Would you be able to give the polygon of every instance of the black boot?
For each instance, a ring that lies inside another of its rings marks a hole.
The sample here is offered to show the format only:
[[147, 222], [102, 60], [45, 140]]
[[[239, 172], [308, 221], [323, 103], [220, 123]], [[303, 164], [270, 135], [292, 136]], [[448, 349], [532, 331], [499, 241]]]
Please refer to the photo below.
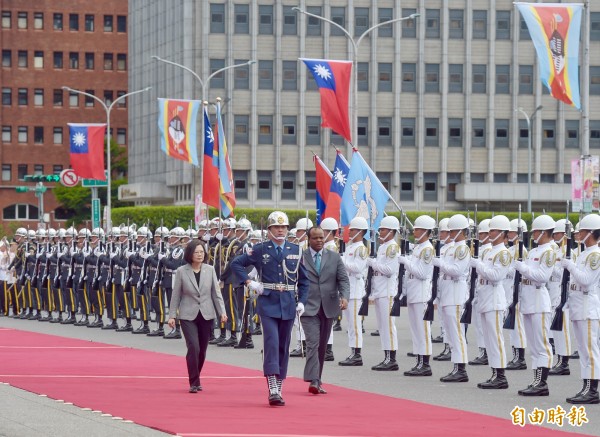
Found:
[[440, 354], [433, 357], [433, 360], [440, 361], [450, 361], [451, 357], [451, 350], [448, 343], [445, 343], [445, 345], [444, 349]]
[[370, 333], [372, 334], [369, 335], [374, 336], [380, 336], [379, 330], [376, 330]]
[[129, 332], [133, 331], [133, 327], [131, 323], [131, 318], [127, 317], [126, 320], [126, 324], [122, 327], [119, 328], [115, 331], [120, 332]]
[[486, 381], [482, 383], [478, 383], [478, 388], [485, 389], [508, 389], [508, 383], [505, 376], [505, 369], [501, 368], [492, 368], [492, 374], [491, 378]]
[[405, 371], [404, 374], [406, 376], [431, 376], [432, 374], [431, 368], [429, 364], [429, 355], [418, 355], [418, 361], [417, 366], [408, 371]]
[[514, 346], [510, 348], [512, 348], [513, 356], [511, 360], [507, 363], [507, 370], [510, 365], [518, 360], [518, 355], [517, 348], [514, 347]]
[[574, 351], [569, 357], [571, 359], [579, 359], [579, 355], [578, 351]]
[[62, 321], [61, 324], [75, 324], [76, 320], [71, 311], [69, 311], [68, 314], [67, 318]]
[[564, 356], [558, 355], [558, 359], [556, 363], [549, 371], [549, 375], [570, 375], [570, 371], [569, 364], [568, 365], [569, 358], [568, 356]]
[[556, 355], [555, 348], [554, 338], [549, 338], [549, 343], [551, 344], [552, 350], [552, 355]]
[[485, 348], [480, 348], [480, 355], [476, 358], [475, 359], [468, 362], [469, 365], [488, 365], [488, 360], [487, 353]]
[[362, 366], [363, 364], [362, 358], [360, 353], [362, 349], [358, 348], [352, 348], [352, 351], [350, 355], [344, 360], [337, 363], [341, 366]]
[[541, 367], [534, 370], [534, 379], [532, 383], [525, 389], [517, 391], [520, 396], [549, 396], [549, 390], [547, 384], [547, 378], [549, 369], [546, 367]]
[[396, 358], [396, 351], [390, 351], [385, 351], [386, 355], [384, 361], [376, 366], [372, 367], [373, 370], [384, 371], [398, 371], [399, 367]]
[[339, 317], [335, 322], [333, 326], [333, 331], [342, 331], [341, 323], [341, 319]]
[[439, 379], [442, 382], [468, 382], [469, 380], [465, 367], [465, 363], [455, 363], [452, 372], [445, 376]]
[[289, 356], [292, 357], [302, 357], [306, 356], [306, 343], [304, 340], [301, 342], [301, 346], [298, 346], [297, 348], [290, 352]]
[[132, 331], [132, 334], [149, 334], [150, 332], [149, 325], [148, 327], [148, 322], [144, 322], [143, 324], [136, 329]]
[[600, 399], [598, 391], [598, 379], [585, 379], [582, 391], [576, 395], [572, 397], [566, 399], [566, 402], [573, 404], [600, 404]]
[[162, 324], [159, 324], [158, 328], [155, 330], [154, 330], [147, 334], [146, 335], [150, 337], [163, 337], [164, 335], [164, 329]]
[[226, 330], [222, 329], [221, 328], [221, 333], [219, 337], [212, 339], [214, 340], [209, 340], [209, 344], [218, 344], [224, 341], [226, 341]]
[[327, 344], [327, 346], [324, 359], [326, 361], [333, 361], [335, 360], [331, 344]]
[[176, 324], [176, 327], [170, 333], [163, 336], [164, 339], [181, 339], [182, 337], [181, 331], [180, 329], [180, 325]]
[[80, 321], [79, 321], [75, 323], [74, 322], [74, 326], [88, 326], [89, 324], [88, 316], [84, 314]]
[[231, 334], [229, 338], [225, 341], [218, 344], [217, 346], [222, 347], [235, 347], [237, 344], [237, 336], [235, 331], [231, 331]]
[[88, 328], [102, 328], [103, 326], [102, 318], [101, 317], [98, 313], [97, 315], [96, 313], [94, 322], [88, 325]]
[[119, 328], [117, 323], [116, 320], [117, 319], [110, 319], [111, 321], [111, 323], [107, 325], [105, 325], [100, 329], [105, 330], [115, 330]]
[[284, 406], [285, 403], [280, 394], [279, 389], [277, 383], [277, 379], [275, 375], [269, 375], [266, 377], [268, 386], [269, 393], [268, 400], [270, 406]]
[[525, 349], [523, 348], [516, 348], [517, 355], [517, 359], [512, 361], [507, 364], [506, 370], [523, 370], [527, 369], [527, 366], [525, 358]]
[[440, 335], [436, 337], [431, 339], [431, 342], [434, 343], [443, 343], [443, 339], [444, 340], [442, 335]]
[[37, 321], [41, 322], [50, 322], [52, 320], [51, 313], [49, 310], [48, 313], [46, 316], [42, 317]]

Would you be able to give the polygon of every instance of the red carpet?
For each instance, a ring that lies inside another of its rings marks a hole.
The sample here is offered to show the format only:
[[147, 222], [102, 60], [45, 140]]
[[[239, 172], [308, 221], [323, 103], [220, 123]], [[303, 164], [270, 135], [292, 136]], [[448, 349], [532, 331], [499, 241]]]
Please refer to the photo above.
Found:
[[193, 395], [187, 393], [187, 374], [183, 357], [10, 329], [0, 329], [0, 381], [36, 393], [131, 420], [139, 424], [183, 436], [371, 436], [483, 436], [489, 437], [512, 435], [542, 436], [555, 435], [561, 437], [574, 434], [528, 425], [523, 428], [514, 425], [508, 420], [328, 385], [328, 395], [313, 396], [307, 392], [307, 384], [296, 378], [289, 378], [284, 385], [285, 408], [275, 408], [267, 406], [266, 383], [260, 372], [211, 362], [206, 362], [202, 378], [203, 392]]

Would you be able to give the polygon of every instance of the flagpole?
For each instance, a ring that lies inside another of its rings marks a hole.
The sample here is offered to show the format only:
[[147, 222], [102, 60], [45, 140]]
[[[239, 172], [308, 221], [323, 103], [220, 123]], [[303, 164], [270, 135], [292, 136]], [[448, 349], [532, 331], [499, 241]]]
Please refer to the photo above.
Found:
[[110, 141], [111, 137], [110, 130], [110, 113], [116, 104], [127, 97], [151, 90], [153, 87], [149, 87], [124, 94], [118, 97], [108, 106], [106, 104], [103, 100], [93, 94], [71, 88], [67, 86], [62, 86], [63, 89], [72, 93], [80, 94], [94, 99], [99, 102], [106, 112], [106, 123], [107, 127], [106, 132], [107, 154], [107, 170], [107, 191], [106, 214], [106, 231], [108, 231], [112, 225], [111, 214], [111, 158]]

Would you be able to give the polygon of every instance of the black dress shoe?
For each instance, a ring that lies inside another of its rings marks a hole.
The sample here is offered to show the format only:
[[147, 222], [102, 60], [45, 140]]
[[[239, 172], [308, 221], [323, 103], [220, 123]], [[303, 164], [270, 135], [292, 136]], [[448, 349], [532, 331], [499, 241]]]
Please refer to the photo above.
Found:
[[163, 337], [164, 335], [164, 330], [163, 328], [159, 328], [155, 330], [154, 330], [147, 334], [147, 336], [154, 337]]
[[52, 317], [48, 315], [48, 316], [41, 317], [41, 318], [37, 320], [40, 322], [50, 322], [52, 319]]
[[214, 344], [218, 344], [226, 340], [226, 338], [224, 335], [220, 335], [222, 336], [217, 337], [212, 340], [208, 340], [210, 341], [207, 343], [214, 345]]
[[54, 319], [50, 320], [50, 323], [57, 324], [57, 323], [61, 323], [61, 320], [58, 318], [52, 318]]
[[254, 345], [252, 339], [248, 338], [247, 337], [245, 341], [240, 340], [240, 342], [236, 345], [233, 347], [236, 349], [253, 349], [254, 347]]
[[237, 338], [235, 335], [231, 335], [228, 339], [216, 345], [219, 347], [235, 347], [237, 344]]
[[578, 351], [574, 351], [573, 354], [568, 357], [568, 358], [573, 359], [579, 359], [579, 355]]
[[334, 361], [335, 359], [333, 352], [333, 351], [328, 349], [325, 353], [324, 361]]
[[417, 355], [411, 352], [407, 352], [406, 356], [407, 355], [409, 357], [417, 357]]
[[168, 334], [163, 337], [165, 339], [181, 339], [182, 337], [181, 332], [177, 329], [175, 329]]
[[336, 322], [333, 327], [333, 331], [342, 331], [342, 329], [340, 321], [339, 320], [337, 321]]
[[262, 331], [260, 326], [256, 327], [252, 332], [252, 335], [262, 335]]
[[421, 364], [421, 365], [408, 371], [405, 371], [404, 374], [406, 376], [432, 376], [432, 374], [431, 367], [427, 364]]
[[348, 357], [344, 360], [337, 363], [341, 366], [362, 366], [363, 364], [362, 357], [360, 354], [354, 353]]
[[394, 360], [385, 360], [380, 363], [372, 367], [371, 369], [377, 371], [398, 371], [399, 367], [396, 361]]
[[101, 319], [99, 319], [94, 322], [86, 326], [89, 328], [101, 328], [104, 326], [103, 323]]
[[308, 389], [309, 393], [314, 394], [319, 394], [319, 381], [317, 380], [313, 380], [310, 384]]
[[200, 385], [198, 386], [190, 386], [189, 393], [196, 393], [200, 391], [202, 391], [202, 387]]
[[133, 331], [133, 328], [131, 324], [129, 323], [128, 323], [122, 327], [121, 327], [115, 330], [118, 332], [129, 332]]
[[132, 334], [149, 334], [150, 332], [150, 330], [148, 326], [143, 326], [143, 325], [138, 328], [132, 331]]
[[303, 348], [299, 347], [290, 352], [289, 356], [292, 357], [304, 357], [306, 353], [301, 349]]
[[380, 334], [378, 330], [373, 331], [370, 335], [373, 336], [380, 336]]
[[113, 321], [113, 322], [107, 325], [105, 325], [100, 329], [105, 330], [116, 330], [119, 328], [116, 322]]
[[270, 407], [271, 406], [285, 406], [285, 402], [279, 394], [270, 394], [268, 399]]
[[434, 338], [432, 338], [431, 342], [434, 343], [443, 343], [443, 338], [440, 334], [440, 336], [438, 336]]

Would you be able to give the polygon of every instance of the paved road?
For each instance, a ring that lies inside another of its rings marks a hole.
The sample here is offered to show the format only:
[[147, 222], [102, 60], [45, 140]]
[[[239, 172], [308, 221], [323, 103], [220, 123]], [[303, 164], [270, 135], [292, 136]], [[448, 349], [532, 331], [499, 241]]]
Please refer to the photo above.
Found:
[[[452, 363], [432, 361], [433, 377], [415, 378], [402, 376], [402, 371], [410, 369], [414, 364], [414, 359], [406, 356], [411, 347], [406, 315], [403, 311], [398, 321], [399, 345], [398, 359], [401, 372], [375, 372], [369, 368], [383, 359], [378, 337], [369, 335], [375, 328], [374, 313], [365, 319], [366, 332], [363, 353], [364, 366], [350, 368], [338, 366], [337, 361], [345, 358], [349, 351], [346, 332], [335, 332], [334, 349], [336, 361], [326, 363], [323, 378], [325, 387], [334, 390], [333, 384], [370, 392], [465, 410], [509, 419], [511, 410], [518, 404], [529, 412], [536, 407], [545, 410], [561, 405], [567, 412], [571, 406], [565, 402], [565, 398], [574, 394], [581, 388], [579, 361], [571, 361], [571, 376], [549, 377], [550, 397], [524, 398], [517, 395], [517, 390], [524, 388], [531, 382], [533, 375], [531, 370], [506, 372], [510, 386], [509, 390], [487, 391], [477, 389], [476, 384], [487, 379], [492, 371], [486, 366], [467, 366], [470, 379], [469, 383], [453, 384], [442, 383], [438, 380], [452, 369]], [[53, 401], [7, 386], [0, 386], [0, 436], [55, 435], [52, 417], [57, 414], [64, 419], [60, 422], [69, 424], [69, 428], [61, 429], [61, 436], [78, 435], [71, 431], [84, 425], [104, 436], [109, 427], [118, 427], [113, 434], [151, 436], [164, 434], [132, 424], [123, 423]], [[182, 356], [181, 366], [185, 368], [185, 345], [183, 340], [168, 340], [115, 332], [13, 319], [1, 317], [0, 326], [95, 341]], [[256, 349], [241, 350], [209, 346], [208, 360], [255, 369], [262, 369], [261, 354], [262, 336], [254, 337]], [[586, 406], [587, 416], [590, 422], [579, 428], [565, 424], [563, 430], [600, 436], [600, 405]], [[291, 357], [289, 376], [302, 377], [303, 359]], [[468, 334], [470, 358], [477, 354], [473, 330]], [[434, 344], [434, 355], [442, 351], [443, 345]], [[257, 402], [264, 402], [265, 393], [257, 393]], [[434, 335], [439, 333], [439, 324], [434, 321]], [[9, 423], [11, 428], [6, 432], [4, 423]], [[31, 414], [20, 414], [24, 410]], [[182, 386], [182, 392], [188, 388]]]

